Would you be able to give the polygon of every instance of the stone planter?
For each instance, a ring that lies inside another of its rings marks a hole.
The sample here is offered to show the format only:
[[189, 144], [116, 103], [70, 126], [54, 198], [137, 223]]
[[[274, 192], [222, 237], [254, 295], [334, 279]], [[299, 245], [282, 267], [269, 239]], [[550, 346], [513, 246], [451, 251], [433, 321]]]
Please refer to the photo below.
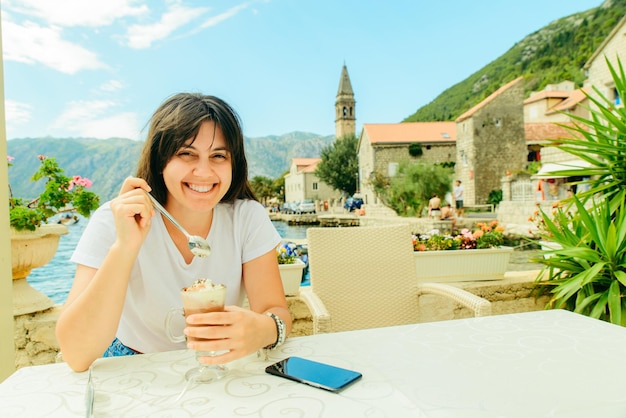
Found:
[[31, 287], [27, 280], [28, 276], [33, 268], [41, 267], [50, 262], [56, 253], [61, 235], [68, 234], [67, 226], [57, 224], [41, 225], [36, 231], [21, 231], [11, 230], [11, 246], [13, 289], [13, 308], [15, 316], [46, 310], [54, 306], [54, 302], [47, 296]]
[[472, 281], [499, 280], [503, 279], [513, 248], [509, 247], [501, 247], [486, 249], [432, 251], [414, 252], [418, 282], [435, 282], [444, 283], [449, 282]]
[[298, 295], [300, 286], [302, 279], [303, 270], [306, 264], [299, 259], [296, 259], [296, 264], [279, 264], [279, 268], [282, 282], [284, 290], [286, 296], [293, 296]]

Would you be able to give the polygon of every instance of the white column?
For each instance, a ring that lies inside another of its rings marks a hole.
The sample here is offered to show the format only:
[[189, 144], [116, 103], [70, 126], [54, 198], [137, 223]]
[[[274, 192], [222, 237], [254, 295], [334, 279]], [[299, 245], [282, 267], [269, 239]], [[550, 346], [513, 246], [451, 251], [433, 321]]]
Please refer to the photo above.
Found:
[[[0, 335], [4, 336], [0, 340], [0, 383], [15, 371], [14, 328], [11, 265], [10, 234], [8, 202], [8, 177], [6, 131], [5, 119], [3, 63], [0, 58]], [[2, 41], [0, 36], [0, 57], [2, 57]]]

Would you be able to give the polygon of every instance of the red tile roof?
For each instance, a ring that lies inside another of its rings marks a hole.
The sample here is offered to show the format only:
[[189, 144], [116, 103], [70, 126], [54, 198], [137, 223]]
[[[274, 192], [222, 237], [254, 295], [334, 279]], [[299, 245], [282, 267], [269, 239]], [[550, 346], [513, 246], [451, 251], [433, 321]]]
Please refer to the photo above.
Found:
[[407, 123], [385, 124], [363, 124], [363, 130], [369, 140], [370, 144], [382, 144], [405, 143], [421, 142], [426, 143], [456, 143], [456, 122], [405, 122]]
[[539, 142], [551, 139], [571, 138], [575, 136], [574, 133], [561, 126], [551, 122], [547, 122], [545, 123], [525, 123], [525, 138], [527, 142]]
[[482, 101], [461, 115], [456, 119], [456, 122], [460, 122], [471, 117], [479, 110], [485, 106], [496, 98], [501, 94], [519, 82], [523, 80], [521, 76], [501, 87]]
[[538, 101], [544, 99], [550, 98], [567, 99], [573, 93], [570, 91], [541, 91], [536, 93], [525, 99], [523, 103], [526, 104]]
[[563, 111], [571, 109], [583, 102], [587, 97], [584, 93], [589, 91], [589, 87], [585, 87], [585, 88], [574, 90], [567, 99], [561, 102], [547, 111], [546, 114], [551, 114], [555, 113], [559, 111]]
[[318, 164], [321, 160], [321, 158], [293, 158], [292, 161], [296, 166], [298, 172], [314, 172]]

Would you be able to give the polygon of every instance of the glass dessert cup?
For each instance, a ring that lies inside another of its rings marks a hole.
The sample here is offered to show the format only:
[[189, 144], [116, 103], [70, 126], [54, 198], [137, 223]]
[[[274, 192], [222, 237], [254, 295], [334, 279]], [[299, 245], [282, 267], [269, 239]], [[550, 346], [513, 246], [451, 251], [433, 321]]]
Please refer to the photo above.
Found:
[[[189, 338], [184, 335], [174, 335], [172, 328], [172, 321], [175, 316], [181, 315], [188, 316], [193, 314], [224, 311], [226, 292], [226, 288], [223, 284], [213, 285], [210, 280], [199, 279], [192, 286], [181, 289], [181, 296], [183, 304], [183, 308], [175, 308], [170, 310], [166, 316], [165, 329], [169, 339], [173, 342], [183, 342]], [[199, 366], [191, 369], [185, 374], [186, 380], [201, 383], [206, 383], [223, 378], [228, 374], [228, 370], [226, 366], [222, 365], [207, 365], [200, 362], [198, 358], [206, 356], [217, 356], [226, 352], [224, 351], [198, 351], [195, 353]]]

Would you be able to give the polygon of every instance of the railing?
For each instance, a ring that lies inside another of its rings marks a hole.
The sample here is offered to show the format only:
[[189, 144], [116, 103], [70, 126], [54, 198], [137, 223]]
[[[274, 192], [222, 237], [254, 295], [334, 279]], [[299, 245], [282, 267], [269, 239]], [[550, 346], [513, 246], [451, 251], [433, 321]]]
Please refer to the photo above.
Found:
[[511, 184], [511, 201], [534, 201], [535, 197], [533, 183], [531, 180], [522, 180], [520, 181], [516, 181]]

